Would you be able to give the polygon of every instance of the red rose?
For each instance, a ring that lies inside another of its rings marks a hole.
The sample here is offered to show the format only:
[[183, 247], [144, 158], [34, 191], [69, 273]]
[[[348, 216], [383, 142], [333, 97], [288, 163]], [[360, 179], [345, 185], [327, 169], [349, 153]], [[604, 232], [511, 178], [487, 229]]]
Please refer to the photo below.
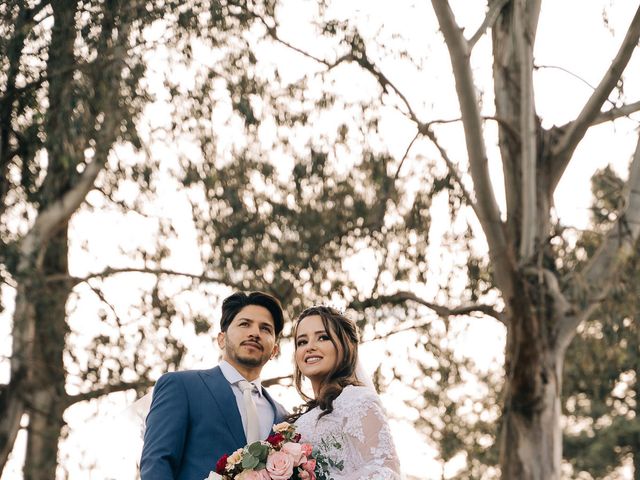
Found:
[[272, 435], [271, 435], [267, 438], [267, 442], [271, 444], [272, 446], [276, 447], [284, 441], [284, 436], [280, 433], [276, 433]]
[[225, 469], [229, 455], [225, 454], [217, 461], [215, 469], [217, 473], [221, 475], [225, 473]]

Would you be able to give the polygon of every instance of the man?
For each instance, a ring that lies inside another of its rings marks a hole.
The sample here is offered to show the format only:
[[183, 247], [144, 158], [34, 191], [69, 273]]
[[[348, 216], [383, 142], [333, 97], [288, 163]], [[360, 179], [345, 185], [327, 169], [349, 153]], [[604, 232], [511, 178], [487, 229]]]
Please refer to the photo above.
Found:
[[260, 292], [237, 292], [225, 299], [222, 306], [221, 329], [217, 340], [222, 353], [222, 360], [219, 366], [209, 370], [174, 372], [163, 375], [155, 385], [151, 406], [147, 419], [140, 467], [142, 480], [201, 480], [207, 478], [219, 458], [253, 441], [265, 439], [269, 434], [273, 424], [281, 422], [286, 415], [284, 408], [273, 400], [261, 385], [259, 377], [263, 365], [278, 352], [277, 340], [283, 328], [283, 312], [279, 301], [270, 295]]

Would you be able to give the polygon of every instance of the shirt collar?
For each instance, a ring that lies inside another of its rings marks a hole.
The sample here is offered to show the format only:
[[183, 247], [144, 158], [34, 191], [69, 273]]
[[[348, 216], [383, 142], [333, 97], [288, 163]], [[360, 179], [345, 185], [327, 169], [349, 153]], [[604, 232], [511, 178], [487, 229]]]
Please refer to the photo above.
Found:
[[[237, 384], [240, 380], [246, 380], [230, 363], [224, 360], [220, 360], [219, 366], [223, 375], [228, 382], [233, 385]], [[262, 389], [261, 380], [259, 377], [250, 382], [257, 387], [258, 392], [261, 397], [262, 395]]]

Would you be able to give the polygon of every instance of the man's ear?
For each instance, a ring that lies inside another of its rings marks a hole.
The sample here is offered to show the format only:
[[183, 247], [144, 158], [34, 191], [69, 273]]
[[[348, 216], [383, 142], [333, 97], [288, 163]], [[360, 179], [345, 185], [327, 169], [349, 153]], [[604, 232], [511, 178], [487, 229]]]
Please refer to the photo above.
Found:
[[217, 337], [217, 342], [220, 349], [223, 350], [225, 345], [225, 332], [220, 332]]
[[270, 359], [273, 359], [279, 352], [279, 344], [275, 344], [272, 351], [271, 356], [270, 354]]

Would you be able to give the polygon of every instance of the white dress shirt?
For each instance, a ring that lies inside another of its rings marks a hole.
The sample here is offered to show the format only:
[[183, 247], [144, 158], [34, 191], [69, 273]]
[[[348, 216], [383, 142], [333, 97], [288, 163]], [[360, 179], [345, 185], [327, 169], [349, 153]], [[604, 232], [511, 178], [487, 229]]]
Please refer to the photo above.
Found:
[[[262, 439], [266, 439], [271, 432], [274, 422], [274, 412], [271, 404], [263, 394], [260, 377], [250, 382], [257, 387], [252, 394], [256, 407], [258, 415], [260, 427], [260, 434]], [[237, 384], [241, 380], [247, 380], [230, 364], [223, 359], [219, 364], [222, 374], [229, 383], [236, 399], [237, 406], [241, 416], [243, 427], [246, 433], [246, 415], [242, 391]]]

